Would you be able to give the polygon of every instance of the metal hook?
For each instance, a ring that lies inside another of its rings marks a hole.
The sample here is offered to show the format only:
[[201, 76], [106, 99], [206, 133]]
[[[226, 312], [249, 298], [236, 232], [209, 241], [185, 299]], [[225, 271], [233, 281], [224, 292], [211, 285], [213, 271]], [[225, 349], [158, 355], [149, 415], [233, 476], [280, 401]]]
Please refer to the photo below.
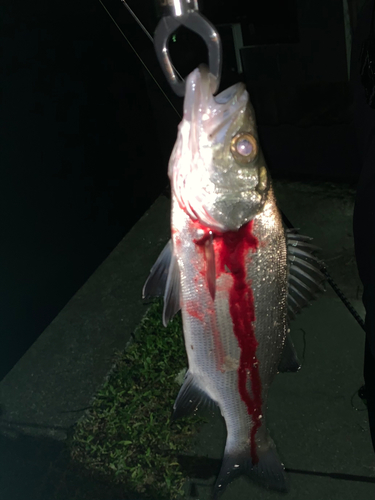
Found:
[[177, 95], [184, 96], [185, 92], [185, 81], [179, 78], [171, 61], [168, 45], [170, 37], [177, 28], [182, 25], [201, 36], [208, 47], [209, 67], [210, 72], [216, 77], [216, 86], [215, 93], [218, 89], [220, 84], [222, 61], [222, 53], [221, 42], [219, 34], [211, 22], [202, 15], [199, 11], [197, 0], [160, 0], [165, 14], [160, 21], [156, 29], [154, 36], [154, 45], [159, 62], [166, 77], [171, 87]]

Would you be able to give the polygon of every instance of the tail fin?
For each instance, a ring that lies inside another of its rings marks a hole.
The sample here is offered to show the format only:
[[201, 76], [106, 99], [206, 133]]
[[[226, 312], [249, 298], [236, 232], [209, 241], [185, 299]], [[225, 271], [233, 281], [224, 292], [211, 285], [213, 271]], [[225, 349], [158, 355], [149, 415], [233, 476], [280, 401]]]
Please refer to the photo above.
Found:
[[268, 488], [283, 492], [288, 491], [284, 467], [278, 457], [274, 448], [270, 448], [259, 455], [259, 462], [253, 465], [249, 449], [248, 453], [242, 451], [237, 454], [224, 454], [222, 466], [214, 487], [213, 499], [217, 500], [219, 495], [223, 492], [230, 482], [241, 475], [247, 475], [256, 482]]

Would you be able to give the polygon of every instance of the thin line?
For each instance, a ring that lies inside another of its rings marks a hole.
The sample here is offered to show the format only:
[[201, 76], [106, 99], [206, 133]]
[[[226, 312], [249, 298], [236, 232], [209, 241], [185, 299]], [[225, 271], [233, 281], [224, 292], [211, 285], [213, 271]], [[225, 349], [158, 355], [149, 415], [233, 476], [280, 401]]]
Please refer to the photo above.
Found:
[[324, 477], [329, 477], [333, 479], [352, 481], [372, 483], [375, 483], [375, 477], [349, 474], [332, 472], [330, 473], [311, 471], [302, 470], [289, 468], [285, 468], [285, 472], [291, 473], [309, 475]]
[[138, 58], [155, 83], [166, 99], [172, 107], [181, 120], [182, 117], [171, 101], [155, 78], [150, 71], [147, 66], [139, 55], [134, 47], [125, 35], [117, 23], [103, 3], [102, 0], [98, 0], [113, 22], [122, 35]]
[[[320, 270], [326, 277], [328, 282], [336, 294], [347, 308], [353, 316], [364, 331], [366, 331], [365, 323], [361, 317], [333, 279], [329, 273], [325, 264], [322, 260], [320, 263]], [[293, 226], [285, 214], [281, 211], [283, 221], [286, 226], [292, 230]]]
[[[121, 1], [135, 20], [153, 44], [154, 40], [152, 36], [147, 29], [143, 24], [141, 21], [125, 0], [121, 0]], [[172, 67], [174, 71], [181, 80], [181, 81], [185, 81], [184, 79], [171, 62]]]
[[303, 342], [304, 346], [303, 347], [302, 360], [304, 363], [305, 359], [306, 345], [306, 331], [301, 328], [300, 329], [303, 333]]
[[135, 20], [139, 25], [146, 35], [150, 40], [153, 44], [153, 38], [152, 36], [140, 20], [135, 13], [130, 7], [125, 0], [121, 0], [121, 1], [128, 10]]

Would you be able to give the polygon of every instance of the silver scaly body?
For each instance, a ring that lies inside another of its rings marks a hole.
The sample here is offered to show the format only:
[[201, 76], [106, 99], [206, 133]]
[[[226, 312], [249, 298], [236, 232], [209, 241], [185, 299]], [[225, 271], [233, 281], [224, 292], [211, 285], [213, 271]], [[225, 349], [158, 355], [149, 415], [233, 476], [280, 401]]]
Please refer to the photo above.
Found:
[[294, 314], [315, 295], [322, 277], [308, 237], [284, 229], [263, 155], [259, 145], [254, 112], [243, 84], [234, 85], [217, 96], [212, 96], [213, 78], [203, 66], [191, 73], [187, 79], [183, 118], [169, 165], [172, 193], [171, 240], [166, 246], [152, 269], [143, 291], [143, 296], [164, 295], [164, 325], [181, 309], [189, 368], [174, 406], [174, 418], [194, 413], [200, 407], [218, 405], [226, 423], [227, 438], [222, 467], [215, 486], [216, 495], [237, 475], [246, 474], [268, 487], [283, 491], [287, 488], [284, 470], [267, 430], [265, 416], [268, 390], [277, 371], [298, 371], [299, 363], [288, 333], [288, 315]]
[[[195, 387], [200, 389], [219, 406], [226, 423], [227, 437], [225, 452], [228, 462], [241, 462], [241, 454], [245, 459], [244, 467], [253, 468], [253, 473], [261, 476], [262, 470], [257, 471], [255, 464], [246, 463], [251, 451], [250, 435], [254, 422], [238, 390], [238, 369], [240, 365], [241, 350], [233, 328], [233, 323], [229, 308], [229, 292], [233, 284], [231, 273], [223, 273], [217, 278], [215, 300], [213, 301], [207, 286], [205, 275], [202, 271], [205, 267], [203, 253], [197, 250], [196, 242], [200, 237], [200, 229], [192, 230], [191, 220], [173, 198], [172, 220], [174, 251], [180, 270], [181, 290], [180, 297], [185, 343], [189, 364], [189, 376], [194, 382]], [[274, 483], [277, 488], [284, 489], [282, 468], [272, 453], [273, 445], [266, 428], [265, 415], [268, 389], [276, 373], [287, 331], [287, 254], [285, 233], [273, 193], [270, 188], [263, 212], [254, 218], [252, 233], [260, 244], [256, 252], [249, 251], [245, 257], [246, 269], [246, 279], [253, 292], [255, 316], [253, 328], [257, 343], [256, 355], [261, 383], [261, 397], [262, 405], [260, 414], [261, 424], [255, 436], [257, 457], [276, 464]], [[217, 484], [218, 489], [228, 470], [233, 469], [236, 463], [228, 463]], [[252, 393], [252, 379], [248, 376], [247, 388]]]

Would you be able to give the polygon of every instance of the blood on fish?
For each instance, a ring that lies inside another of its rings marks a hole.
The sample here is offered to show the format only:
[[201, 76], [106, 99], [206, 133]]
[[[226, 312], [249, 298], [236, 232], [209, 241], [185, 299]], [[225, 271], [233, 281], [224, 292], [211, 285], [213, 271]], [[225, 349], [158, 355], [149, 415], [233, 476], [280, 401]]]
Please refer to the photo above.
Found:
[[204, 321], [204, 317], [203, 313], [198, 310], [197, 305], [197, 304], [192, 301], [188, 302], [186, 302], [185, 307], [185, 308], [187, 312], [190, 316], [194, 317], [200, 321]]
[[200, 230], [204, 232], [203, 236], [198, 239], [194, 239], [193, 242], [200, 247], [203, 247], [206, 243], [212, 236], [215, 237], [216, 235], [216, 231], [215, 233], [205, 227], [200, 225], [200, 224], [196, 222], [195, 221], [194, 226], [199, 228]]
[[[252, 233], [253, 222], [251, 221], [236, 231], [229, 231], [222, 233], [215, 232], [211, 233], [207, 228], [199, 227], [204, 230], [204, 235], [198, 240], [193, 240], [197, 245], [203, 247], [208, 239], [213, 236], [215, 244], [216, 264], [217, 277], [229, 271], [233, 278], [233, 282], [229, 291], [229, 308], [232, 320], [234, 332], [241, 351], [238, 372], [238, 387], [239, 393], [246, 406], [248, 413], [252, 418], [253, 424], [250, 435], [251, 455], [254, 464], [258, 462], [255, 438], [257, 432], [261, 424], [261, 409], [262, 405], [261, 390], [261, 381], [259, 371], [259, 363], [256, 357], [257, 342], [253, 326], [255, 319], [254, 297], [251, 288], [246, 280], [246, 269], [245, 260], [249, 250], [255, 251], [259, 246], [258, 240]], [[248, 392], [247, 385], [248, 377], [250, 377], [252, 395]]]
[[[215, 308], [212, 301], [212, 305], [207, 307], [204, 312], [205, 316], [209, 318], [209, 323], [212, 328], [213, 341], [215, 346], [215, 350], [217, 366], [217, 369], [223, 373], [225, 372], [224, 365], [225, 352], [222, 343], [219, 332], [216, 327], [215, 314]], [[194, 239], [193, 241], [202, 253], [204, 265], [202, 269], [197, 270], [199, 274], [203, 277], [205, 282], [207, 283], [206, 279], [206, 255], [205, 248], [206, 244], [211, 238], [215, 238], [215, 234], [209, 228], [202, 226], [199, 222], [190, 220], [192, 227], [192, 231], [193, 233], [199, 230], [203, 231], [203, 236], [198, 239]]]
[[[248, 413], [252, 418], [253, 424], [250, 437], [251, 449], [251, 455], [253, 463], [258, 463], [255, 438], [256, 433], [261, 424], [261, 409], [262, 405], [261, 390], [261, 381], [259, 371], [259, 364], [256, 356], [257, 342], [253, 326], [255, 319], [255, 313], [253, 292], [246, 279], [246, 269], [245, 260], [249, 250], [256, 251], [259, 244], [257, 238], [252, 234], [253, 220], [236, 231], [227, 231], [217, 242], [219, 250], [218, 255], [219, 267], [218, 272], [224, 272], [229, 269], [233, 277], [233, 282], [229, 294], [229, 308], [232, 319], [234, 332], [241, 350], [238, 372], [238, 387], [241, 398], [246, 405]], [[252, 396], [247, 389], [247, 380], [249, 374], [251, 382]]]
[[181, 246], [181, 239], [178, 231], [174, 229], [172, 229], [173, 243], [176, 248], [182, 247]]
[[[237, 338], [241, 352], [238, 373], [238, 386], [241, 397], [247, 406], [247, 410], [253, 421], [250, 438], [251, 446], [251, 453], [253, 464], [258, 462], [255, 439], [256, 433], [261, 424], [260, 416], [262, 403], [261, 396], [261, 383], [256, 352], [258, 344], [253, 327], [255, 319], [254, 299], [252, 291], [246, 281], [245, 258], [248, 250], [257, 248], [257, 239], [251, 234], [251, 222], [249, 227], [245, 227], [233, 236], [228, 234], [223, 237], [224, 248], [220, 255], [223, 266], [227, 266], [233, 274], [234, 281], [230, 293], [230, 312], [233, 322], [234, 332]], [[247, 389], [247, 380], [248, 372], [251, 380], [252, 398]]]

